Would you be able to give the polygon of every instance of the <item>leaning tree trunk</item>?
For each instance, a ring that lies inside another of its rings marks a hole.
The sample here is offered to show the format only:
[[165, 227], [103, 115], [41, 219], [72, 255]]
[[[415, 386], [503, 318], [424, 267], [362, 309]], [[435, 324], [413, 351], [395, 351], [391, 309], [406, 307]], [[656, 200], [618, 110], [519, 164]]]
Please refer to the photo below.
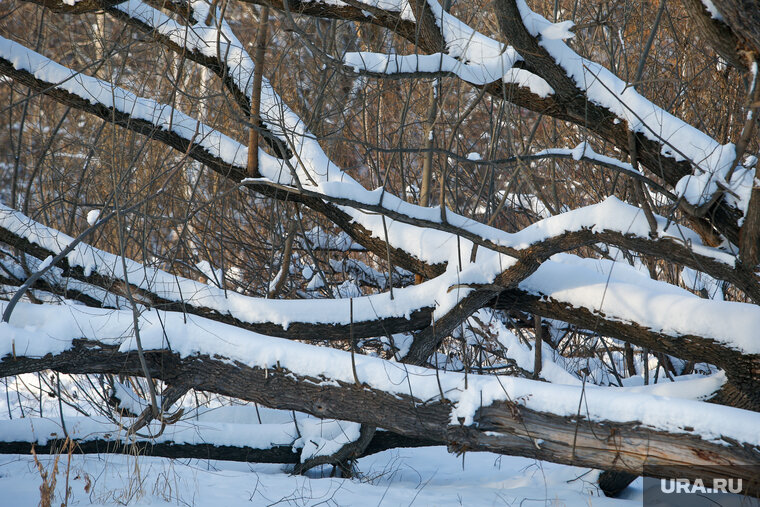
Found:
[[[625, 422], [593, 421], [582, 415], [565, 416], [529, 409], [518, 400], [492, 403], [477, 409], [472, 425], [452, 422], [452, 403], [447, 400], [428, 401], [368, 386], [333, 379], [305, 377], [283, 368], [268, 369], [254, 368], [224, 357], [203, 355], [184, 357], [164, 350], [144, 351], [151, 375], [171, 385], [191, 382], [190, 387], [254, 402], [276, 409], [297, 410], [323, 418], [335, 418], [379, 427], [407, 437], [429, 440], [447, 445], [452, 452], [485, 451], [526, 457], [573, 465], [642, 475], [645, 466], [656, 467], [655, 477], [697, 479], [706, 473], [744, 478], [745, 493], [760, 497], [760, 490], [752, 465], [760, 465], [760, 447], [738, 442], [726, 446], [686, 433], [674, 433], [646, 428], [636, 421]], [[58, 354], [37, 358], [7, 355], [0, 362], [0, 377], [50, 369], [65, 373], [112, 373], [140, 376], [144, 374], [136, 353], [120, 352], [118, 346], [84, 340], [75, 340], [71, 348]], [[672, 470], [674, 465], [689, 465], [688, 470]]]

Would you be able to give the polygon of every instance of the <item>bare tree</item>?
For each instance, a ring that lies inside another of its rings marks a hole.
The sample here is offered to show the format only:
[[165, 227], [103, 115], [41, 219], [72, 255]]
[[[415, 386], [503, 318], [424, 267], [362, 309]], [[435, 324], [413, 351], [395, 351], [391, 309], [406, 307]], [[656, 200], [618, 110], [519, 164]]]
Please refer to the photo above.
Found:
[[[452, 452], [491, 451], [639, 475], [684, 476], [671, 466], [690, 463], [693, 478], [707, 469], [745, 477], [745, 492], [760, 496], [750, 465], [760, 465], [760, 368], [758, 263], [760, 215], [756, 170], [760, 10], [746, 2], [534, 2], [497, 0], [488, 7], [427, 1], [265, 2], [34, 0], [4, 3], [0, 64], [5, 102], [3, 206], [0, 210], [1, 273], [7, 296], [0, 336], [2, 378], [38, 373], [40, 387], [49, 370], [88, 387], [90, 407], [127, 430], [120, 438], [149, 442], [143, 429], [170, 426], [185, 415], [171, 409], [185, 397], [211, 394], [353, 423], [357, 429], [336, 453], [303, 455], [297, 470], [333, 463], [349, 474], [352, 459], [392, 446], [446, 444]], [[292, 462], [282, 449], [255, 450], [243, 440], [237, 448], [162, 444], [152, 448], [157, 454]], [[141, 411], [128, 411], [117, 394], [128, 377], [142, 401]], [[83, 400], [71, 397], [57, 379], [57, 398], [84, 413]], [[0, 452], [17, 452], [29, 443], [0, 442]], [[37, 19], [33, 33], [21, 22]], [[79, 450], [99, 448], [89, 439]]]

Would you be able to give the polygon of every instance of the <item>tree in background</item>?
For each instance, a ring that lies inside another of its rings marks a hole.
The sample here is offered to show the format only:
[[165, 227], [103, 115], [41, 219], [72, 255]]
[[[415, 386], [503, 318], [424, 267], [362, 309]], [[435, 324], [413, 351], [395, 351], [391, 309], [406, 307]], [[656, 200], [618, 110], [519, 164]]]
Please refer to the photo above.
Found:
[[[40, 0], [2, 3], [3, 201], [0, 212], [1, 272], [4, 294], [0, 370], [6, 387], [33, 378], [39, 387], [17, 392], [18, 402], [7, 415], [45, 418], [45, 392], [55, 397], [61, 428], [86, 452], [103, 439], [152, 443], [180, 421], [188, 422], [187, 407], [238, 400], [345, 422], [331, 443], [312, 449], [303, 437], [296, 471], [331, 463], [350, 473], [353, 458], [392, 446], [446, 444], [454, 452], [488, 450], [623, 473], [623, 483], [650, 465], [660, 477], [684, 476], [666, 467], [688, 462], [695, 476], [711, 466], [728, 474], [735, 465], [760, 463], [760, 438], [756, 434], [760, 396], [758, 248], [760, 201], [755, 181], [760, 11], [746, 2], [534, 2], [497, 0], [486, 5], [432, 1], [257, 2]], [[165, 455], [292, 462], [291, 441], [262, 447], [242, 437], [234, 446], [156, 444], [149, 449]], [[87, 439], [66, 428], [75, 418], [97, 435], [116, 425], [124, 431]], [[18, 442], [5, 444], [5, 452], [19, 452]]]

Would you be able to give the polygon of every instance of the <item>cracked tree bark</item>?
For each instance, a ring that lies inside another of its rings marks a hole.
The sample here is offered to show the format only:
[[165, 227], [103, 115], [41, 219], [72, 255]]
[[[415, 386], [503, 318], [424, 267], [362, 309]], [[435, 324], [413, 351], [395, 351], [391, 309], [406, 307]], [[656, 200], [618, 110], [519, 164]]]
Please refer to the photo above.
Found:
[[[760, 485], [751, 466], [760, 464], [760, 448], [738, 442], [722, 445], [685, 433], [672, 433], [644, 428], [635, 421], [620, 423], [592, 421], [583, 416], [567, 416], [534, 411], [517, 402], [498, 402], [479, 408], [472, 426], [452, 424], [450, 401], [423, 401], [408, 395], [391, 394], [365, 385], [302, 377], [284, 369], [262, 370], [223, 358], [199, 355], [184, 358], [166, 351], [144, 351], [152, 376], [170, 384], [190, 380], [192, 388], [255, 402], [273, 408], [302, 411], [323, 418], [333, 418], [377, 426], [407, 437], [430, 440], [447, 445], [452, 452], [485, 451], [522, 456], [572, 465], [641, 474], [644, 466], [658, 467], [656, 477], [674, 478], [678, 473], [694, 479], [706, 471], [743, 479], [744, 493], [760, 497]], [[65, 373], [109, 373], [142, 376], [142, 371], [136, 354], [119, 352], [117, 347], [79, 339], [70, 350], [40, 358], [5, 356], [0, 363], [0, 377], [49, 369]], [[680, 464], [690, 464], [689, 471], [667, 468]]]

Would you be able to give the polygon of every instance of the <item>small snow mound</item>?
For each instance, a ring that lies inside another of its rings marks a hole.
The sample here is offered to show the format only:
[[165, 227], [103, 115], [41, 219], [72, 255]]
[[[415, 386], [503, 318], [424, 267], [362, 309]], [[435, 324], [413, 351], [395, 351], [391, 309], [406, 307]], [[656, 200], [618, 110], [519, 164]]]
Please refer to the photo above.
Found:
[[95, 224], [98, 220], [100, 215], [100, 211], [95, 209], [92, 210], [87, 213], [87, 223], [91, 226]]
[[466, 157], [467, 159], [473, 161], [477, 161], [482, 160], [482, 158], [480, 154], [476, 152], [470, 152], [472, 153], [468, 153]]
[[720, 21], [723, 21], [723, 17], [718, 10], [711, 0], [702, 0], [703, 4], [711, 16], [711, 17]]
[[568, 20], [563, 22], [550, 24], [549, 26], [540, 31], [543, 39], [552, 40], [563, 40], [572, 38], [576, 35], [569, 30], [574, 26], [573, 22]]
[[207, 278], [209, 282], [217, 286], [217, 287], [221, 287], [221, 283], [223, 279], [224, 274], [222, 269], [216, 268], [210, 263], [205, 260], [196, 263], [196, 268]]
[[576, 146], [571, 152], [572, 158], [577, 161], [582, 159], [587, 153], [587, 148], [590, 153], [587, 154], [591, 155], [594, 154], [593, 150], [589, 147], [587, 142], [583, 141]]

